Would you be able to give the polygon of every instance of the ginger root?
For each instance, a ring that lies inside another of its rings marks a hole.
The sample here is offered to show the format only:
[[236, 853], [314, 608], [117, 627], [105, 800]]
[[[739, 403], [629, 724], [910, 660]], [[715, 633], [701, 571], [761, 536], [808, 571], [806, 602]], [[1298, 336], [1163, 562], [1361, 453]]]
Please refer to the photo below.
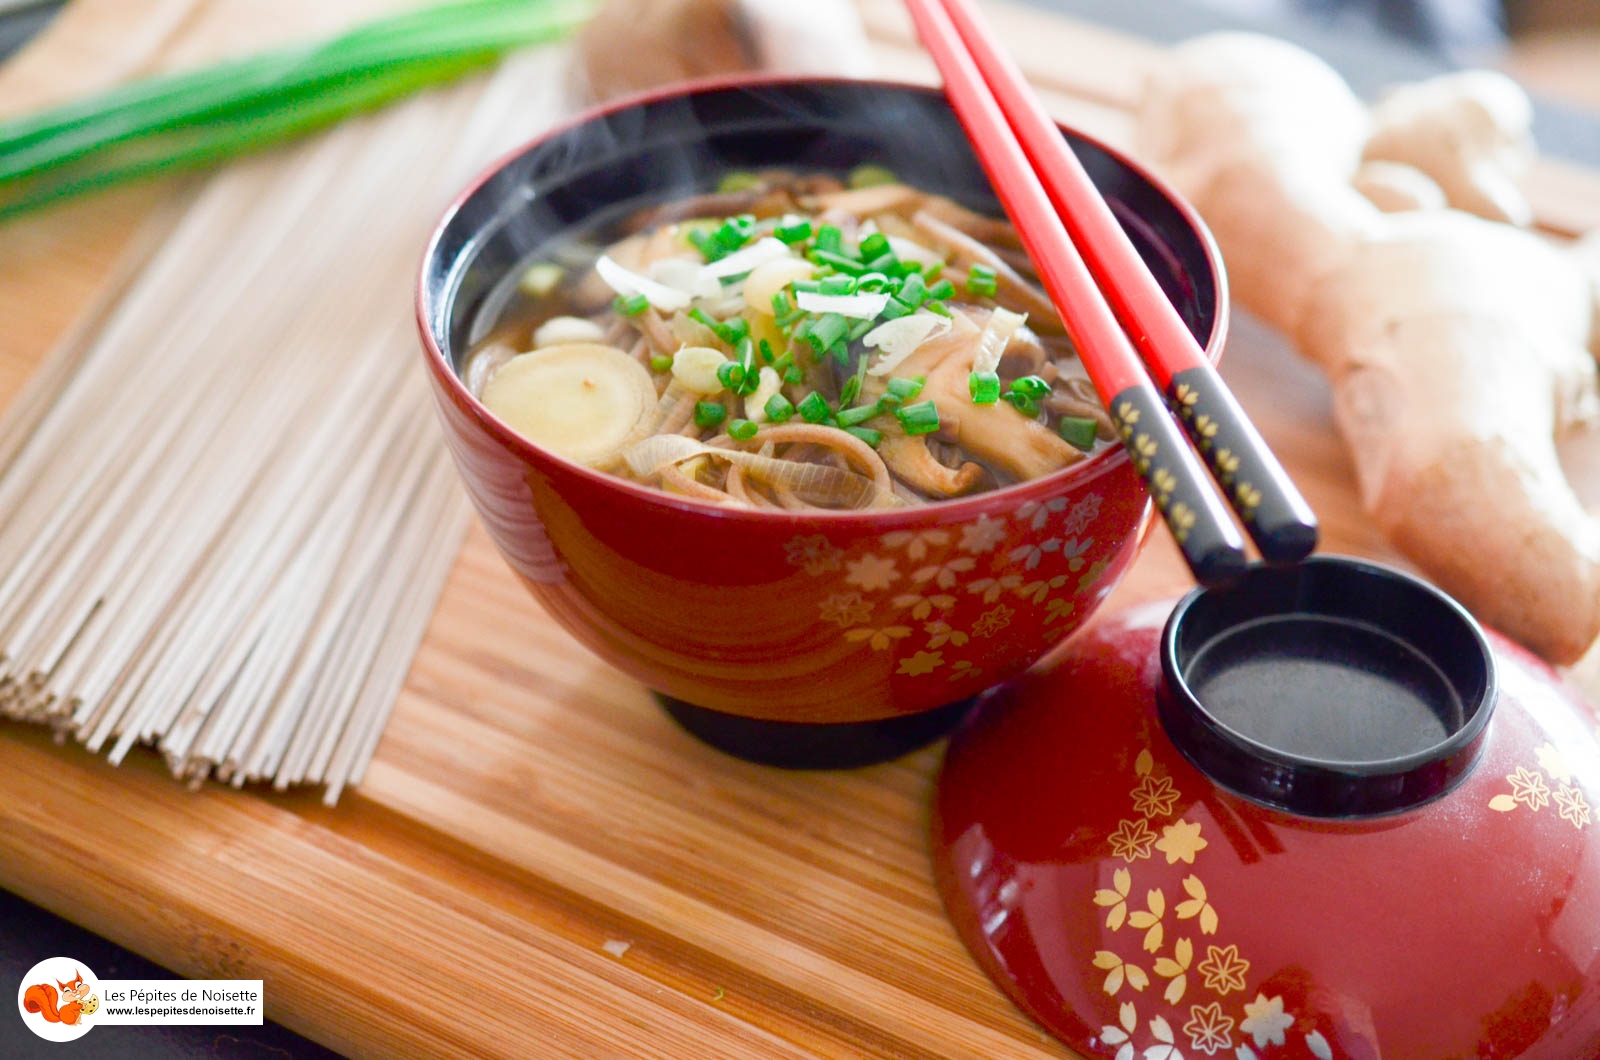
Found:
[[1600, 336], [1600, 238], [1569, 249], [1515, 225], [1531, 216], [1514, 180], [1528, 157], [1529, 103], [1512, 82], [1493, 74], [1450, 75], [1398, 91], [1369, 111], [1322, 61], [1285, 42], [1241, 33], [1191, 40], [1148, 85], [1139, 116], [1139, 152], [1191, 198], [1217, 236], [1238, 302], [1279, 329], [1326, 374], [1333, 387], [1335, 420], [1355, 463], [1362, 502], [1382, 530], [1430, 576], [1483, 619], [1554, 662], [1573, 662], [1600, 634], [1600, 526], [1573, 493], [1555, 453], [1556, 434], [1600, 416], [1595, 363]]

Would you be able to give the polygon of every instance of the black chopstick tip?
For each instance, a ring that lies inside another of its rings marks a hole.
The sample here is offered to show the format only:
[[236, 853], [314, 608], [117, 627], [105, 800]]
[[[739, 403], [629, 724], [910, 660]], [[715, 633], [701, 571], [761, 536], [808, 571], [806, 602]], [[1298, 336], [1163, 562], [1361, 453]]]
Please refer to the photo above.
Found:
[[1316, 549], [1319, 538], [1319, 526], [1314, 519], [1308, 521], [1297, 519], [1275, 523], [1269, 523], [1258, 515], [1253, 530], [1252, 538], [1264, 561], [1274, 565], [1286, 565], [1295, 563], [1308, 557]]
[[1184, 552], [1192, 573], [1199, 584], [1208, 587], [1218, 587], [1232, 584], [1244, 576], [1249, 567], [1245, 554], [1239, 549], [1220, 543], [1217, 547], [1201, 550], [1185, 548]]

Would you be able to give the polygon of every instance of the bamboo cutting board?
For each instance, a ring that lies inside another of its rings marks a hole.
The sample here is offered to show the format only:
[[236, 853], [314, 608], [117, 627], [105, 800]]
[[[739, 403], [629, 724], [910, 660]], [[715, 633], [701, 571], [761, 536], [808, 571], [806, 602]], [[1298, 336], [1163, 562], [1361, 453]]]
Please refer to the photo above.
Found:
[[[469, 535], [367, 779], [331, 811], [306, 795], [182, 791], [152, 756], [136, 756], [119, 770], [28, 727], [0, 732], [0, 884], [189, 976], [264, 979], [270, 1016], [349, 1054], [556, 1057], [1070, 1057], [1021, 1015], [980, 975], [947, 926], [931, 884], [924, 833], [939, 748], [852, 773], [792, 774], [745, 765], [710, 752], [672, 726], [644, 690], [586, 654], [537, 610], [476, 527]], [[0, 99], [18, 110], [142, 70], [186, 62], [358, 17], [376, 3], [335, 0], [269, 6], [230, 0], [74, 0], [48, 37], [0, 75]], [[0, 236], [0, 398], [10, 399], [50, 346], [109, 297], [159, 238], [181, 182], [124, 190], [10, 224]], [[1399, 560], [1362, 515], [1320, 378], [1263, 330], [1239, 320], [1223, 369], [1322, 517], [1327, 550]], [[997, 5], [994, 18], [1063, 117], [1115, 143], [1127, 140], [1127, 104], [1158, 49], [1105, 31]], [[1542, 217], [1571, 226], [1600, 220], [1600, 179], [1550, 166], [1537, 176]], [[885, 74], [929, 79], [893, 0], [865, 0]], [[1188, 587], [1181, 561], [1159, 530], [1111, 606]]]

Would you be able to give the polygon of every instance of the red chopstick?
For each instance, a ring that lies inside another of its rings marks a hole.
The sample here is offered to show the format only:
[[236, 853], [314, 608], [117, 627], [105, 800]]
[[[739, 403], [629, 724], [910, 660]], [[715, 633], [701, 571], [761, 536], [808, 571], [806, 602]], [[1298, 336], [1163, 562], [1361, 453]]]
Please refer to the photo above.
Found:
[[1244, 541], [1176, 425], [1070, 237], [1020, 143], [939, 0], [905, 0], [922, 40], [943, 75], [947, 94], [1003, 207], [1012, 221], [1075, 345], [1085, 368], [1198, 582], [1217, 585], [1236, 578], [1245, 568]]
[[1043, 184], [1055, 210], [1167, 398], [1266, 559], [1277, 562], [1297, 561], [1315, 549], [1318, 533], [1316, 517], [1249, 420], [1145, 264], [1068, 143], [1018, 69], [1000, 47], [970, 0], [942, 0], [943, 9]]

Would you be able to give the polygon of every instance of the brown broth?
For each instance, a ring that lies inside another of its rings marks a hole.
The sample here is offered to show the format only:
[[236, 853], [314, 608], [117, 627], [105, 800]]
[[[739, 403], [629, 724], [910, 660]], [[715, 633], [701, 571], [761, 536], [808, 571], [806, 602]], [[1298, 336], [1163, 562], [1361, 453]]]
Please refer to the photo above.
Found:
[[[947, 200], [898, 185], [851, 189], [830, 175], [775, 172], [748, 175], [753, 186], [654, 207], [623, 209], [531, 260], [499, 287], [487, 313], [488, 326], [469, 352], [462, 375], [481, 397], [486, 380], [516, 353], [533, 349], [540, 328], [563, 317], [562, 329], [625, 352], [646, 368], [658, 404], [641, 421], [650, 433], [681, 433], [713, 446], [763, 451], [784, 461], [814, 463], [854, 476], [883, 477], [858, 450], [828, 430], [869, 443], [882, 461], [893, 490], [879, 489], [881, 503], [926, 502], [1002, 486], [1070, 464], [1113, 443], [1111, 427], [1007, 222], [971, 213]], [[805, 282], [827, 284], [823, 297], [854, 280], [829, 245], [815, 245], [825, 223], [840, 229], [840, 254], [888, 246], [863, 268], [873, 296], [891, 292], [912, 306], [931, 287], [947, 320], [927, 320], [928, 301], [919, 308], [916, 327], [936, 329], [903, 363], [885, 378], [865, 373], [886, 356], [860, 341], [887, 320], [801, 312], [794, 287], [781, 288], [788, 327], [766, 306], [748, 304], [740, 297], [744, 279], [735, 274], [711, 297], [709, 284], [690, 310], [623, 312], [622, 298], [594, 269], [603, 253], [632, 273], [661, 281], [690, 276], [740, 215], [751, 231], [743, 247], [775, 237], [775, 229], [809, 221], [813, 236], [798, 243], [815, 263]], [[669, 468], [639, 479], [661, 488], [756, 506], [838, 506], [747, 468], [733, 474], [723, 459], [694, 460], [687, 476]], [[1006, 316], [996, 309], [1029, 311], [1029, 324], [1013, 331], [996, 368], [1004, 392], [1026, 375], [1043, 379], [1046, 392], [985, 407], [962, 395], [976, 339]], [[765, 379], [768, 400], [773, 380], [759, 369], [786, 372], [775, 403], [763, 404], [725, 388], [713, 395], [686, 388], [686, 367], [675, 363], [685, 347], [709, 348]], [[897, 411], [928, 402], [940, 413], [937, 431], [913, 435]], [[820, 432], [783, 430], [765, 413], [789, 413], [784, 427], [802, 424], [821, 399], [832, 414]], [[889, 379], [923, 378], [923, 390], [897, 402], [885, 392]], [[994, 268], [996, 291], [989, 297], [972, 262]], [[635, 479], [619, 453], [598, 465]], [[1074, 442], [1063, 441], [1062, 423], [1076, 417]], [[916, 258], [925, 264], [914, 277], [902, 263]], [[684, 400], [694, 400], [693, 418], [685, 417]], [[751, 336], [748, 351], [738, 339], [740, 329]]]

